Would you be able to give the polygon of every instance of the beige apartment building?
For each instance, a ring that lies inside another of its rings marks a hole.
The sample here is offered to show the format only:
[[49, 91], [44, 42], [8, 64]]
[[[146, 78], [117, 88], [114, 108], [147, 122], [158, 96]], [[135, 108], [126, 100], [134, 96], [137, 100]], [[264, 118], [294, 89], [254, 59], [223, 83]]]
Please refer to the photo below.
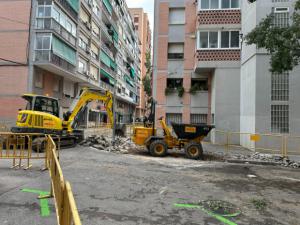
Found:
[[146, 65], [145, 67], [146, 59], [146, 53], [149, 52], [151, 53], [151, 44], [152, 40], [151, 36], [151, 30], [147, 13], [146, 14], [142, 8], [130, 8], [129, 10], [133, 19], [134, 25], [139, 37], [140, 42], [141, 56], [141, 82], [140, 97], [140, 101], [136, 111], [136, 117], [143, 117], [145, 113], [146, 98], [143, 85], [142, 82], [143, 78], [146, 76], [147, 70]]
[[[52, 96], [59, 99], [61, 104], [60, 110], [61, 114], [68, 110], [70, 104], [82, 87], [88, 87], [105, 90], [116, 91], [117, 103], [117, 121], [121, 123], [129, 123], [133, 121], [135, 113], [140, 97], [140, 79], [141, 70], [139, 38], [136, 32], [135, 27], [125, 0], [12, 0], [8, 1], [0, 1], [0, 93], [0, 123], [5, 123], [11, 127], [15, 122], [18, 109], [26, 107], [20, 96], [25, 93], [32, 93]], [[90, 119], [105, 122], [106, 113], [103, 104], [99, 103], [86, 109], [83, 116], [85, 122]]]

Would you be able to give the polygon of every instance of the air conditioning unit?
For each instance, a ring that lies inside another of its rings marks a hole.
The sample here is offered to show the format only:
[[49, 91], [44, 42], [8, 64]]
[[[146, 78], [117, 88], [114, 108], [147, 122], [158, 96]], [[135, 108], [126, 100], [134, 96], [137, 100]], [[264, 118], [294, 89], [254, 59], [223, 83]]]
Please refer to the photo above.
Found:
[[89, 54], [90, 54], [91, 51], [89, 47], [86, 48], [86, 53]]
[[91, 8], [92, 6], [92, 2], [93, 4], [92, 0], [88, 0], [88, 4]]
[[88, 76], [90, 76], [90, 72], [88, 71], [87, 71], [84, 73]]

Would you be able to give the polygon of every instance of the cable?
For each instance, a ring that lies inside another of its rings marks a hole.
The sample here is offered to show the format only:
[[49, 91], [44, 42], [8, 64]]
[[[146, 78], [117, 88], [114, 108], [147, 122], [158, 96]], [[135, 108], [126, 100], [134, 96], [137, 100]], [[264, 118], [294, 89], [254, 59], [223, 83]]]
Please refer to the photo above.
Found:
[[13, 22], [19, 23], [24, 25], [28, 25], [30, 24], [20, 21], [5, 17], [1, 16], [0, 15], [0, 19], [1, 19]]
[[[27, 63], [23, 63], [14, 61], [8, 59], [2, 58], [0, 58], [0, 60], [7, 62], [8, 62], [22, 66], [27, 66]], [[0, 65], [1, 67], [1, 63]]]

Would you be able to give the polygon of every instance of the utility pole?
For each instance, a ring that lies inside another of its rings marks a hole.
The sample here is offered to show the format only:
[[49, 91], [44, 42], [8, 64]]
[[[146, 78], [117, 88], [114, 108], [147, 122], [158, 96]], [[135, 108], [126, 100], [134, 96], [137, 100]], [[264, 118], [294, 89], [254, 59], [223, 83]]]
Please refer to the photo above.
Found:
[[[116, 132], [116, 102], [117, 98], [116, 93], [116, 89], [117, 81], [115, 77], [115, 82], [113, 92], [113, 128], [112, 141], [112, 145], [115, 146]], [[113, 45], [114, 47], [115, 43], [114, 38], [113, 39], [114, 33], [115, 32], [111, 29], [109, 29], [108, 32], [112, 39]], [[116, 55], [114, 51], [113, 52], [114, 61], [116, 64]]]

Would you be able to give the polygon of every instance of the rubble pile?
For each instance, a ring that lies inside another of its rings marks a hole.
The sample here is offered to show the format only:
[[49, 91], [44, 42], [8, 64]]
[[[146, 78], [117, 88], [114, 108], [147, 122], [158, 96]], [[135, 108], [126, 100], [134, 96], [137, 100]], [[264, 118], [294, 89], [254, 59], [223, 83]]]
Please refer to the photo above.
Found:
[[125, 154], [129, 153], [130, 150], [136, 150], [138, 147], [132, 142], [130, 138], [126, 138], [117, 136], [115, 139], [115, 143], [113, 146], [112, 141], [112, 137], [108, 137], [103, 135], [96, 136], [98, 135], [92, 135], [80, 143], [79, 144], [86, 147], [92, 147], [101, 151], [105, 151], [110, 152]]
[[258, 161], [267, 162], [276, 163], [282, 166], [296, 168], [300, 168], [300, 161], [297, 162], [283, 157], [278, 155], [266, 154], [256, 152], [251, 155], [248, 155], [236, 154], [232, 156], [231, 157], [231, 158], [240, 160]]

